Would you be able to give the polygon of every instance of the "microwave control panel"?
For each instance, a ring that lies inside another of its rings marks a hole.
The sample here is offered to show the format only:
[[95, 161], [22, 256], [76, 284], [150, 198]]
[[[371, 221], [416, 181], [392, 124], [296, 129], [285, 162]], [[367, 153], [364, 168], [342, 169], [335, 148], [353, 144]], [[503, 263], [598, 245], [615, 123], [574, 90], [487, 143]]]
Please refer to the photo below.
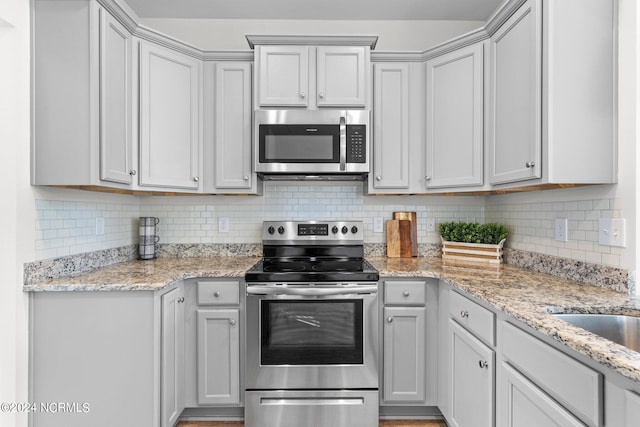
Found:
[[366, 125], [347, 125], [347, 144], [346, 163], [366, 163]]

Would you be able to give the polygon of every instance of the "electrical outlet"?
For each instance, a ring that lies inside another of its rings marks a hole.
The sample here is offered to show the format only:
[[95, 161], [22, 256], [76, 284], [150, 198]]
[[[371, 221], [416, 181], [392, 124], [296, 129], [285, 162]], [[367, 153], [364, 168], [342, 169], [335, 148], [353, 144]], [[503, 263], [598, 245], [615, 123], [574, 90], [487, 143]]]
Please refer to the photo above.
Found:
[[104, 235], [105, 233], [105, 226], [104, 217], [96, 217], [95, 228], [95, 234], [98, 235]]
[[557, 241], [568, 242], [568, 218], [563, 218], [561, 219], [555, 219], [555, 240]]
[[221, 233], [228, 233], [229, 231], [229, 219], [226, 217], [219, 217], [219, 230], [217, 230]]
[[436, 230], [436, 222], [435, 218], [427, 218], [426, 224], [427, 232], [435, 232]]
[[379, 217], [376, 217], [375, 216], [373, 225], [374, 229], [373, 228], [374, 233], [382, 233], [383, 231], [383, 218]]
[[621, 247], [626, 247], [625, 219], [619, 218], [601, 218], [599, 221], [599, 244], [601, 245]]

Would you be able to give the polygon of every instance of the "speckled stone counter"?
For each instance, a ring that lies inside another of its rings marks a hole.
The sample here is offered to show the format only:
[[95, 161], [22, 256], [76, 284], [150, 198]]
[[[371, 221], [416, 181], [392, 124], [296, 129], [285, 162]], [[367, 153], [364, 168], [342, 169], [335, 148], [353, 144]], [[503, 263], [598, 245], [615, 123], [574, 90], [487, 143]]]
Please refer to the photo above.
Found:
[[55, 279], [48, 280], [37, 283], [24, 285], [23, 290], [32, 292], [39, 291], [103, 291], [160, 290], [180, 280], [198, 277], [232, 277], [243, 278], [246, 271], [258, 261], [260, 257], [239, 257], [205, 257], [183, 258], [161, 258], [154, 260], [134, 260], [115, 264], [86, 272]]
[[[605, 288], [582, 284], [569, 280], [508, 265], [493, 266], [477, 264], [443, 263], [442, 259], [434, 257], [404, 258], [367, 257], [373, 266], [379, 270], [381, 277], [414, 277], [442, 279], [454, 287], [507, 314], [531, 327], [632, 380], [640, 382], [640, 354], [557, 319], [549, 314], [553, 312], [590, 312], [640, 315], [640, 298]], [[160, 290], [184, 279], [199, 277], [233, 277], [242, 278], [247, 270], [258, 261], [260, 257], [246, 256], [228, 257], [161, 258], [150, 261], [127, 261], [87, 272], [25, 285], [24, 291], [95, 291]]]
[[367, 258], [380, 273], [380, 277], [414, 277], [442, 279], [454, 287], [507, 314], [542, 333], [634, 381], [640, 382], [640, 353], [631, 350], [553, 317], [551, 313], [571, 312], [626, 314], [640, 316], [640, 298], [609, 289], [583, 284], [545, 274], [507, 265], [493, 266], [478, 264], [445, 263], [439, 258], [377, 258]]

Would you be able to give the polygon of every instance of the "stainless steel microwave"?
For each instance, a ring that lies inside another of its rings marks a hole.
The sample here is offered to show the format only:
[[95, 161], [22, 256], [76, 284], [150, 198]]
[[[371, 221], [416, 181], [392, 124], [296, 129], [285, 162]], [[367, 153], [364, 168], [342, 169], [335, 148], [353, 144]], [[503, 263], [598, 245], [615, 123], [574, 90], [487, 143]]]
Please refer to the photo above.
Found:
[[255, 112], [254, 131], [254, 155], [255, 171], [264, 178], [283, 179], [290, 177], [305, 177], [309, 179], [331, 179], [338, 176], [360, 179], [369, 172], [370, 138], [369, 133], [370, 112], [366, 110], [259, 110]]

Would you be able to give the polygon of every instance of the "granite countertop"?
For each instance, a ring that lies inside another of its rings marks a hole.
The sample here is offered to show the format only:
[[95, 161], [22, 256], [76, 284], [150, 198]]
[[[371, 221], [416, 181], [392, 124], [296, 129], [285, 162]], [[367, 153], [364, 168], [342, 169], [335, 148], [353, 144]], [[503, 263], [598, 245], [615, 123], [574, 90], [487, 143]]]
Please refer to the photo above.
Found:
[[[380, 277], [413, 277], [442, 279], [456, 288], [500, 311], [509, 315], [542, 333], [634, 381], [640, 382], [640, 354], [555, 318], [550, 312], [590, 312], [640, 315], [640, 298], [609, 289], [577, 283], [569, 280], [508, 265], [486, 265], [443, 262], [439, 257], [404, 258], [367, 257], [368, 261], [380, 272]], [[112, 291], [141, 290], [154, 291], [162, 289], [184, 279], [199, 277], [244, 277], [245, 272], [258, 261], [260, 257], [238, 256], [233, 257], [161, 258], [149, 261], [127, 261], [87, 272], [23, 286], [25, 291]]]
[[640, 353], [634, 351], [553, 317], [550, 313], [596, 313], [640, 315], [640, 298], [609, 289], [579, 283], [545, 274], [507, 265], [486, 265], [443, 262], [440, 258], [380, 258], [366, 258], [380, 273], [380, 277], [430, 277], [442, 279], [456, 288], [500, 311], [509, 315], [538, 331], [634, 381], [640, 382]]
[[199, 277], [208, 277], [213, 278], [226, 277], [243, 278], [246, 271], [261, 259], [260, 257], [238, 256], [236, 257], [203, 257], [161, 258], [153, 260], [134, 260], [115, 264], [90, 271], [71, 275], [24, 286], [22, 290], [31, 292], [52, 291], [152, 291], [160, 290], [180, 280]]

